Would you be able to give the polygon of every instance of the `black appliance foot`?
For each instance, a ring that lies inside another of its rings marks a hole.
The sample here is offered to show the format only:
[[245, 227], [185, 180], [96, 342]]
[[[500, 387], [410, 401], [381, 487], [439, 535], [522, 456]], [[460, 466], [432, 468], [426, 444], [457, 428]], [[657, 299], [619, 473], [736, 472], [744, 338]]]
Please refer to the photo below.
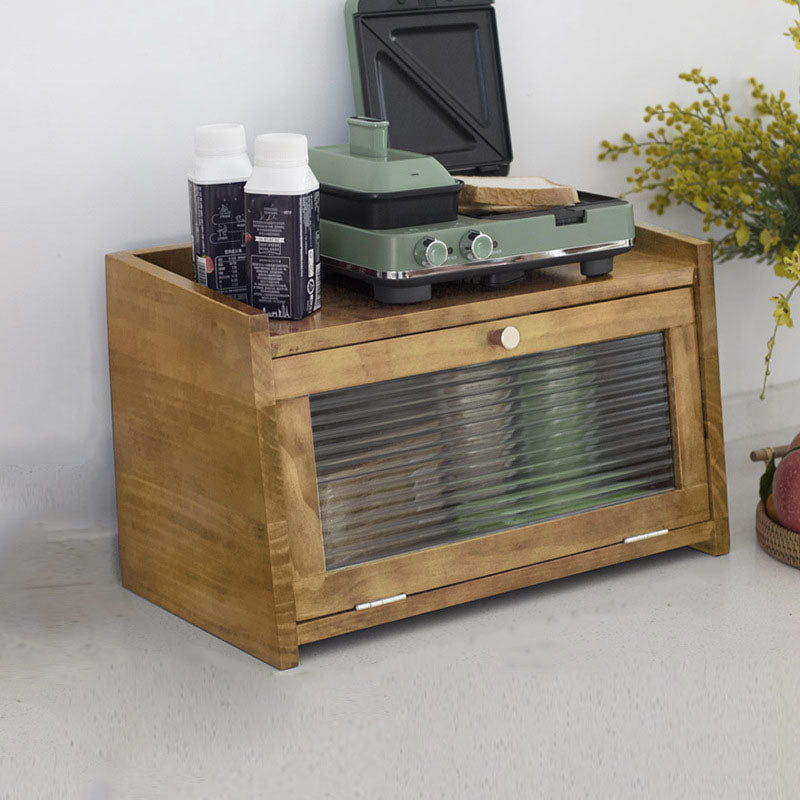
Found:
[[613, 257], [600, 259], [582, 261], [580, 265], [581, 275], [588, 277], [595, 277], [607, 274], [611, 272], [613, 268]]
[[431, 284], [407, 287], [397, 287], [378, 285], [373, 286], [375, 300], [385, 304], [409, 304], [423, 302], [430, 300], [432, 296]]
[[490, 288], [504, 288], [512, 284], [516, 283], [525, 279], [526, 275], [525, 271], [507, 271], [483, 276], [477, 280], [482, 286]]

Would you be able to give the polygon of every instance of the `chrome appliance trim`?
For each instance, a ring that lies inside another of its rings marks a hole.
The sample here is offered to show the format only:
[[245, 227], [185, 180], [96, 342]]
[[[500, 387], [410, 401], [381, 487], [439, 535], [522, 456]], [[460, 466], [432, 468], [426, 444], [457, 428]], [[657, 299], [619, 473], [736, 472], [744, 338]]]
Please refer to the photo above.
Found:
[[463, 272], [485, 267], [500, 267], [562, 257], [597, 254], [620, 248], [631, 248], [635, 240], [628, 239], [603, 244], [579, 246], [574, 248], [558, 249], [481, 261], [445, 265], [441, 267], [403, 271], [382, 271], [326, 257], [323, 261], [333, 267], [383, 280], [403, 280]]

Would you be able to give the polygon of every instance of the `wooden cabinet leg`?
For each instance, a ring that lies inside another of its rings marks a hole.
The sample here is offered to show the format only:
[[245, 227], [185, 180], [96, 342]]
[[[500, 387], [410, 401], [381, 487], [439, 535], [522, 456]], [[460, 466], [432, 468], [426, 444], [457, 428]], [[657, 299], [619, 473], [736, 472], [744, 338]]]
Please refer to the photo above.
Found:
[[725, 555], [730, 552], [730, 539], [728, 519], [726, 518], [715, 522], [714, 529], [714, 536], [710, 539], [692, 546], [693, 548], [705, 553], [716, 556]]

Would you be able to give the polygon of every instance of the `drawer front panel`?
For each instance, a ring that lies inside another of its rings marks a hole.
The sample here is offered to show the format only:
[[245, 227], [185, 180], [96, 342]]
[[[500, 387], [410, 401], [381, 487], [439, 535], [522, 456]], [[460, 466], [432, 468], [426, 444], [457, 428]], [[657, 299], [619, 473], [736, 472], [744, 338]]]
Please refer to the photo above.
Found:
[[517, 528], [546, 520], [640, 499], [676, 488], [664, 334], [659, 333], [568, 348], [315, 395], [310, 402], [326, 569], [331, 570]]
[[333, 571], [294, 576], [297, 620], [307, 620], [351, 609], [361, 604], [402, 594], [411, 595], [444, 586], [451, 586], [483, 576], [497, 574], [521, 567], [622, 543], [627, 538], [661, 529], [670, 529], [670, 536], [687, 526], [709, 520], [708, 486], [702, 485], [667, 492], [631, 502], [543, 522], [528, 527], [423, 550]]
[[[664, 330], [670, 327], [693, 324], [694, 320], [691, 289], [677, 289], [650, 295], [640, 296], [483, 323], [469, 325], [275, 359], [273, 365], [275, 391], [277, 399], [292, 399], [339, 389], [492, 361], [499, 361], [523, 355]], [[514, 327], [519, 333], [519, 345], [509, 352], [493, 340], [495, 334], [507, 327]]]
[[[413, 594], [619, 543], [630, 537], [666, 529], [673, 532], [709, 519], [708, 480], [692, 291], [678, 290], [407, 336], [274, 360], [282, 461], [298, 621], [318, 618], [383, 599]], [[493, 333], [513, 326], [519, 332], [500, 344]]]

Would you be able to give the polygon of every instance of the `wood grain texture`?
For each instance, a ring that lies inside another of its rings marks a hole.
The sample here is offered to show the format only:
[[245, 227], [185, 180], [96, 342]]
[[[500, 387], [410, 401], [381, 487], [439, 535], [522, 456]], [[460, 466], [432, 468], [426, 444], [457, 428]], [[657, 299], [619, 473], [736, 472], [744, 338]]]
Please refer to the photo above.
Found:
[[389, 306], [375, 302], [369, 294], [369, 289], [353, 280], [338, 278], [326, 280], [323, 290], [323, 307], [321, 311], [299, 322], [271, 321], [273, 356], [277, 358], [363, 342], [378, 340], [517, 315], [570, 307], [691, 285], [694, 279], [694, 267], [641, 255], [635, 251], [615, 259], [614, 273], [600, 278], [583, 278], [575, 265], [536, 270], [528, 279], [510, 287], [489, 291], [483, 287], [466, 284], [434, 284], [432, 300], [423, 304], [408, 306]]
[[245, 315], [258, 317], [263, 316], [263, 312], [226, 296], [193, 281], [192, 253], [190, 245], [176, 245], [115, 253], [106, 257], [118, 261], [124, 261], [135, 266], [140, 272], [148, 274], [181, 289], [186, 293], [204, 297], [213, 302]]
[[694, 300], [697, 323], [697, 333], [706, 444], [706, 456], [708, 465], [710, 500], [713, 521], [712, 536], [695, 548], [713, 555], [724, 555], [730, 551], [730, 536], [728, 519], [727, 488], [723, 433], [713, 263], [711, 244], [703, 240], [654, 227], [637, 227], [637, 246], [649, 253], [678, 262], [694, 264], [696, 268]]
[[669, 492], [619, 505], [539, 523], [526, 527], [363, 564], [295, 580], [295, 598], [298, 620], [314, 618], [353, 608], [358, 604], [396, 595], [418, 593], [449, 583], [459, 582], [615, 543], [627, 537], [662, 529], [673, 529], [708, 520], [708, 487], [703, 485]]
[[[423, 304], [393, 306], [375, 302], [367, 286], [354, 280], [337, 277], [326, 278], [323, 288], [323, 307], [320, 311], [300, 321], [270, 320], [271, 346], [274, 358], [477, 322], [522, 314], [563, 308], [693, 285], [695, 278], [694, 262], [670, 258], [669, 251], [661, 254], [638, 245], [632, 252], [616, 258], [612, 275], [588, 279], [581, 276], [577, 264], [536, 270], [530, 278], [506, 288], [488, 290], [482, 287], [461, 283], [434, 285], [432, 300]], [[133, 251], [137, 257], [186, 281], [192, 274], [191, 248], [187, 245]], [[253, 314], [261, 313], [202, 287], [191, 284], [197, 290]], [[651, 237], [655, 249], [660, 245], [661, 237]]]
[[616, 544], [489, 576], [412, 595], [403, 601], [363, 611], [351, 611], [298, 623], [299, 642], [304, 644], [418, 615], [581, 573], [697, 543], [708, 539], [712, 523], [703, 523], [673, 531], [665, 536], [629, 544]]
[[[691, 290], [677, 289], [656, 294], [611, 301], [447, 329], [278, 359], [274, 363], [276, 397], [283, 399], [303, 396], [435, 371], [500, 360], [566, 347], [638, 335], [692, 323], [694, 318]], [[515, 326], [521, 334], [521, 344], [511, 352], [493, 344], [491, 339], [497, 327]]]
[[298, 399], [279, 401], [277, 405], [280, 452], [285, 483], [284, 489], [286, 506], [290, 511], [288, 518], [293, 566], [297, 576], [308, 576], [325, 572], [325, 562], [320, 516], [320, 509], [309, 401], [306, 396]]
[[[297, 664], [298, 644], [688, 544], [717, 555], [729, 548], [711, 248], [695, 239], [640, 226], [634, 251], [616, 259], [613, 275], [586, 280], [573, 265], [536, 271], [530, 280], [496, 292], [462, 284], [435, 287], [432, 302], [415, 306], [385, 306], [372, 301], [367, 287], [350, 281], [325, 282], [322, 311], [299, 322], [268, 320], [262, 313], [192, 282], [191, 249], [186, 245], [111, 255], [107, 263], [110, 350], [122, 570], [125, 586], [281, 669]], [[318, 391], [645, 332], [666, 330], [681, 486], [675, 492], [563, 519], [325, 574], [307, 393]], [[511, 354], [489, 345], [487, 335], [501, 323], [520, 326], [524, 343]], [[406, 592], [408, 601], [363, 612], [349, 610], [357, 603]], [[664, 527], [672, 529], [667, 536], [624, 546], [620, 539]]]
[[[192, 257], [192, 248], [191, 243], [177, 245], [154, 247], [130, 251], [133, 255], [145, 262], [159, 267], [175, 275], [190, 281], [194, 281], [194, 267]], [[118, 256], [124, 254], [114, 254]]]
[[707, 242], [698, 238], [668, 230], [660, 227], [640, 225], [636, 227], [636, 250], [653, 258], [663, 258], [674, 264], [690, 264], [695, 266], [699, 265], [699, 248], [707, 246]]
[[679, 486], [694, 486], [708, 481], [706, 460], [702, 402], [695, 325], [687, 325], [669, 329], [665, 334], [675, 462]]
[[109, 337], [121, 563], [124, 586], [281, 669], [297, 664], [297, 640], [284, 507], [268, 491], [268, 481], [276, 481], [274, 400], [269, 398], [271, 384], [268, 333], [263, 315], [256, 318], [182, 283], [185, 279], [166, 280], [138, 259], [126, 255], [107, 258]]
[[269, 573], [269, 579], [272, 589], [272, 604], [265, 615], [265, 623], [274, 626], [278, 650], [278, 662], [273, 664], [281, 669], [296, 666], [299, 658], [293, 585], [293, 571], [289, 540], [288, 520], [292, 511], [286, 506], [285, 481], [280, 450], [279, 419], [275, 399], [267, 318], [262, 315], [249, 318], [250, 332], [251, 369], [258, 435], [258, 446], [261, 462], [260, 468], [267, 532], [267, 560], [265, 566]]
[[728, 516], [727, 487], [717, 333], [713, 263], [711, 246], [707, 243], [699, 243], [697, 247], [697, 283], [695, 295], [702, 395], [705, 421], [706, 451], [708, 466], [711, 511], [714, 524], [712, 536], [696, 548], [713, 555], [724, 555], [730, 551], [730, 536]]

